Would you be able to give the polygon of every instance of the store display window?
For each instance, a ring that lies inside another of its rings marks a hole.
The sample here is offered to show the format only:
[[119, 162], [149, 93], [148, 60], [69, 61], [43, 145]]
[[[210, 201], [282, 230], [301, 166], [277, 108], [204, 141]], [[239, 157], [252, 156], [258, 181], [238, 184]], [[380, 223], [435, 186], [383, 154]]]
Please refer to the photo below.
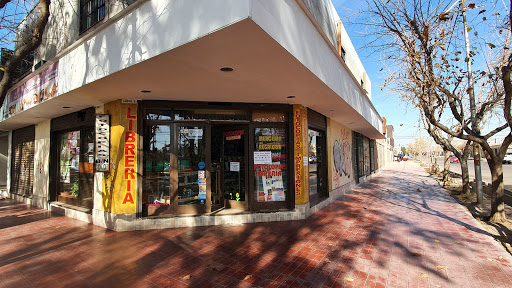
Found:
[[287, 187], [287, 164], [286, 129], [282, 128], [255, 128], [254, 166], [254, 181], [255, 200], [258, 202], [267, 202], [286, 201]]
[[235, 209], [245, 211], [255, 211], [289, 209], [293, 206], [293, 197], [288, 190], [290, 179], [287, 174], [289, 157], [288, 142], [290, 106], [280, 105], [272, 105], [271, 109], [264, 110], [270, 105], [237, 103], [207, 103], [151, 101], [142, 101], [140, 109], [144, 116], [143, 123], [143, 166], [141, 210], [143, 217], [169, 214], [176, 215], [199, 215], [224, 209]]
[[92, 208], [93, 186], [94, 150], [94, 133], [91, 128], [87, 130], [79, 130], [59, 133], [58, 138], [59, 151], [58, 168], [58, 198], [59, 202], [81, 207]]

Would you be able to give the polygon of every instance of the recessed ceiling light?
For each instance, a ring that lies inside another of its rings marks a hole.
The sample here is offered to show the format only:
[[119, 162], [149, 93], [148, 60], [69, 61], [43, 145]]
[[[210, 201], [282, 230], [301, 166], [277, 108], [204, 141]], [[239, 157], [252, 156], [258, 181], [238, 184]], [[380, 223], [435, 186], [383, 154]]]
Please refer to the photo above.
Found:
[[234, 70], [233, 68], [229, 67], [224, 67], [220, 68], [220, 71], [226, 72], [230, 72]]
[[142, 90], [139, 92], [144, 93], [150, 93], [153, 91], [149, 90]]
[[65, 109], [70, 109], [72, 107], [66, 106], [61, 107]]
[[289, 99], [292, 99], [296, 97], [297, 96], [291, 95], [286, 97]]

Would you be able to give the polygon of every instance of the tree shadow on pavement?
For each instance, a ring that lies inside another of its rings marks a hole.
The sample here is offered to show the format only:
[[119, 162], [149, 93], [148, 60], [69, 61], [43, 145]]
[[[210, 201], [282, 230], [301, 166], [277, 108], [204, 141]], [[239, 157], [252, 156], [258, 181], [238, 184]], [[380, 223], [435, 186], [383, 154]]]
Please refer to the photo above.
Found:
[[[114, 232], [90, 225], [79, 228], [70, 226], [42, 231], [46, 235], [38, 241], [36, 232], [30, 230], [32, 223], [28, 223], [25, 231], [2, 241], [19, 242], [8, 251], [0, 253], [0, 279], [13, 269], [27, 279], [29, 273], [39, 276], [38, 281], [64, 281], [66, 286], [80, 285], [98, 287], [274, 287], [281, 285], [292, 287], [339, 287], [388, 286], [411, 283], [422, 285], [455, 284], [445, 271], [435, 267], [444, 264], [440, 253], [447, 252], [459, 259], [471, 259], [473, 250], [471, 239], [464, 239], [464, 234], [438, 230], [438, 226], [450, 222], [472, 232], [476, 230], [456, 219], [432, 208], [428, 199], [413, 198], [415, 185], [425, 185], [423, 178], [417, 178], [413, 184], [403, 184], [401, 178], [382, 177], [377, 176], [305, 220], [143, 231]], [[53, 218], [49, 226], [63, 225], [61, 218]], [[421, 272], [430, 275], [429, 279], [420, 278]], [[48, 273], [35, 273], [33, 266]], [[460, 245], [453, 245], [454, 241], [461, 241]], [[428, 225], [418, 225], [428, 220]], [[436, 201], [443, 198], [435, 195]], [[403, 275], [404, 266], [408, 272]]]
[[8, 199], [2, 199], [0, 202], [0, 229], [4, 229], [38, 221], [51, 218], [51, 217], [62, 216], [40, 208], [35, 208], [23, 203], [16, 202], [12, 200]]

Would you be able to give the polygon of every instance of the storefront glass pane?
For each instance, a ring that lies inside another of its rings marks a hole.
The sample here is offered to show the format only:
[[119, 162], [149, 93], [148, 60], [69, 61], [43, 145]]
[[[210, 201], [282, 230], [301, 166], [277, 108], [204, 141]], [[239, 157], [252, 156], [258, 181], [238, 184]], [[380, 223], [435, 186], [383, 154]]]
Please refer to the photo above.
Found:
[[170, 125], [149, 125], [145, 127], [145, 135], [149, 136], [144, 138], [144, 162], [143, 195], [142, 200], [143, 204], [169, 205], [171, 200], [170, 197], [170, 154], [171, 148]]
[[178, 205], [202, 204], [206, 204], [206, 149], [205, 128], [201, 127], [185, 126], [178, 126]]
[[308, 130], [308, 142], [309, 174], [309, 189], [310, 197], [314, 198], [321, 189], [322, 183], [321, 172], [322, 164], [322, 156], [323, 152], [322, 149], [323, 145], [323, 141], [322, 132], [312, 130]]
[[252, 116], [252, 120], [255, 122], [286, 122], [287, 120], [286, 113], [282, 111], [253, 111]]
[[255, 184], [254, 188], [255, 194], [255, 200], [258, 202], [263, 202], [286, 201], [287, 184], [286, 147], [286, 128], [255, 128], [254, 170], [255, 172]]
[[229, 110], [207, 109], [180, 109], [174, 111], [174, 120], [244, 120], [248, 121], [249, 117], [247, 111], [241, 110]]
[[59, 143], [58, 182], [57, 187], [58, 197], [58, 201], [71, 205], [92, 208], [93, 186], [94, 140], [94, 133], [91, 129], [81, 131], [74, 131], [62, 133], [57, 136]]
[[70, 132], [64, 133], [59, 136], [60, 149], [59, 170], [59, 180], [58, 191], [61, 195], [70, 196], [68, 195], [78, 196], [79, 178], [78, 171], [79, 173], [79, 162], [80, 158], [79, 151], [80, 131], [74, 131]]
[[93, 129], [84, 129], [80, 134], [81, 141], [80, 145], [81, 149], [79, 151], [79, 169], [80, 185], [79, 183], [80, 190], [79, 194], [80, 206], [91, 208], [93, 207], [93, 203], [94, 171], [94, 157], [95, 135]]
[[145, 118], [147, 120], [172, 120], [172, 110], [160, 109], [148, 109], [147, 111], [146, 109]]

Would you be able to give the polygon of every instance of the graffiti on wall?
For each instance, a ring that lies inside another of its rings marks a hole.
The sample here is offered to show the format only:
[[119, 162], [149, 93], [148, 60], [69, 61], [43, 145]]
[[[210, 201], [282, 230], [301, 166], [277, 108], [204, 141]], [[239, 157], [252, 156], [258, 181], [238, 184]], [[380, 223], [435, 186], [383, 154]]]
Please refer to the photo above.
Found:
[[352, 169], [351, 146], [350, 131], [347, 129], [340, 129], [341, 134], [339, 139], [335, 139], [333, 146], [333, 180], [335, 184], [335, 189], [342, 185], [341, 181], [340, 181], [342, 177], [351, 178], [352, 174]]
[[347, 141], [342, 142], [335, 140], [333, 148], [334, 167], [336, 172], [339, 176], [345, 176], [349, 178], [351, 177], [351, 168], [352, 162], [351, 164], [350, 149], [350, 145]]

